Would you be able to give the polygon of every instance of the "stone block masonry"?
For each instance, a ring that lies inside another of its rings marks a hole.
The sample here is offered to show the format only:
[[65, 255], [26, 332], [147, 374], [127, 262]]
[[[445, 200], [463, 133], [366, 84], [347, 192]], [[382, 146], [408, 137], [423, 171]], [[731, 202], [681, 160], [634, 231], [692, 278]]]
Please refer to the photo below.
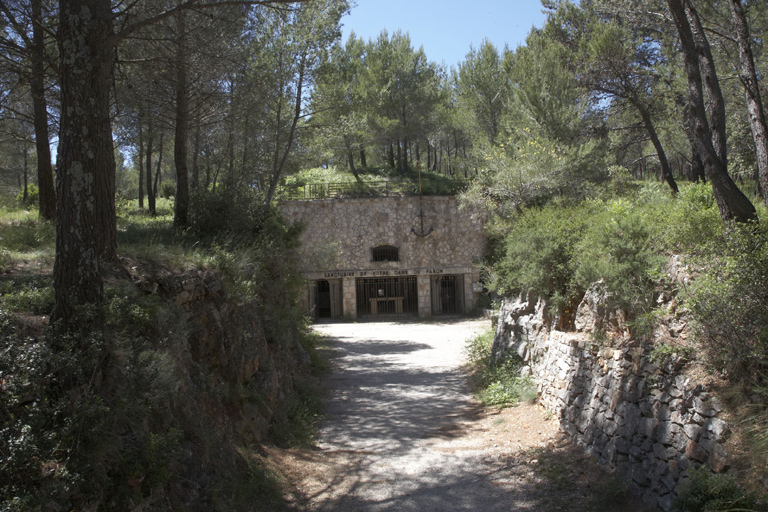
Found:
[[[601, 346], [590, 331], [564, 332], [553, 329], [546, 319], [546, 303], [533, 297], [523, 296], [503, 302], [492, 349], [496, 358], [512, 350], [525, 360], [524, 372], [531, 374], [538, 384], [541, 403], [559, 418], [561, 430], [598, 460], [624, 477], [645, 502], [662, 510], [670, 510], [680, 485], [693, 465], [706, 465], [716, 473], [728, 469], [728, 459], [723, 444], [728, 434], [728, 424], [717, 416], [723, 411], [720, 402], [700, 385], [692, 382], [673, 365], [657, 365], [649, 358], [651, 347], [631, 340], [617, 348]], [[601, 301], [590, 301], [589, 294], [577, 311], [576, 325], [594, 324], [596, 312], [592, 306]]]
[[[330, 199], [311, 201], [288, 201], [279, 205], [284, 218], [290, 223], [303, 223], [306, 227], [302, 237], [303, 256], [302, 271], [309, 272], [373, 269], [390, 270], [413, 268], [471, 267], [482, 257], [486, 242], [482, 227], [482, 220], [478, 214], [459, 210], [457, 197], [432, 197], [403, 197], [348, 199]], [[399, 248], [399, 262], [371, 262], [371, 247], [391, 245]], [[421, 232], [422, 208], [424, 232], [432, 228], [430, 236], [418, 237], [411, 229]]]
[[[483, 219], [475, 212], [460, 210], [456, 197], [393, 197], [288, 201], [278, 205], [287, 223], [303, 225], [300, 269], [309, 282], [307, 303], [312, 314], [328, 316], [326, 282], [333, 284], [341, 279], [343, 312], [332, 310], [330, 317], [374, 317], [382, 313], [391, 316], [417, 316], [424, 318], [437, 314], [461, 313], [471, 310], [477, 294], [474, 286], [480, 279], [475, 266], [484, 254], [486, 239], [483, 233]], [[415, 282], [415, 292], [392, 291], [392, 299], [381, 297], [382, 308], [370, 306], [375, 300], [368, 297], [358, 302], [359, 287], [378, 279], [385, 279]], [[374, 257], [374, 248], [379, 248], [385, 257]], [[330, 295], [336, 296], [332, 288]]]

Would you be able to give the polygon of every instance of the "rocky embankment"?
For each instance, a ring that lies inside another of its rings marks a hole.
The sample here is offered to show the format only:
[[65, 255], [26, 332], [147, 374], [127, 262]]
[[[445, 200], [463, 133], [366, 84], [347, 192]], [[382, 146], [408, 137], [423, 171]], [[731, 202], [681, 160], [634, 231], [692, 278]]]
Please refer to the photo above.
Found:
[[[654, 353], [652, 342], [632, 338], [620, 314], [606, 305], [609, 301], [599, 284], [592, 287], [578, 306], [572, 331], [557, 330], [558, 320], [549, 316], [546, 302], [530, 295], [504, 300], [500, 311], [493, 347], [494, 358], [513, 352], [526, 362], [523, 372], [532, 376], [538, 385], [541, 403], [559, 418], [561, 429], [599, 461], [628, 479], [634, 489], [649, 504], [668, 511], [692, 466], [705, 465], [715, 472], [726, 471], [729, 466], [728, 454], [724, 446], [729, 432], [728, 424], [720, 417], [723, 407], [702, 382], [697, 382], [685, 368], [685, 359], [673, 351], [665, 354]], [[667, 320], [656, 326], [655, 336], [671, 346], [687, 335], [688, 326], [673, 314], [667, 314]], [[674, 299], [661, 303], [661, 311], [674, 312]]]
[[198, 510], [219, 510], [223, 505], [238, 510], [242, 504], [230, 503], [232, 496], [254, 492], [252, 476], [259, 444], [272, 438], [277, 428], [287, 423], [286, 405], [298, 381], [310, 378], [310, 358], [299, 342], [298, 333], [285, 332], [280, 340], [271, 339], [257, 303], [232, 300], [227, 294], [220, 275], [211, 271], [189, 270], [181, 274], [168, 272], [148, 273], [133, 279], [142, 293], [157, 296], [167, 310], [162, 328], [169, 336], [164, 348], [173, 362], [169, 377], [175, 384], [173, 398], [166, 403], [156, 428], [175, 429], [182, 433], [181, 446], [167, 466], [171, 478], [162, 489], [154, 489], [137, 510], [171, 509]]

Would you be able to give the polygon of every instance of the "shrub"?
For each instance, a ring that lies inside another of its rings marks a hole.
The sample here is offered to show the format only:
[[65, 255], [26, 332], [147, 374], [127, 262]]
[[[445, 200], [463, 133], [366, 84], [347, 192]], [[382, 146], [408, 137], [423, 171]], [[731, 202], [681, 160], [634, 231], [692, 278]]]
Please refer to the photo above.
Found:
[[673, 506], [673, 510], [683, 512], [754, 511], [764, 511], [768, 510], [765, 504], [761, 504], [752, 496], [738, 486], [733, 475], [727, 474], [714, 474], [705, 467], [691, 469], [689, 478], [684, 484]]
[[493, 361], [491, 353], [494, 335], [490, 329], [467, 341], [464, 351], [470, 366], [472, 374], [472, 386], [476, 391], [479, 400], [487, 405], [513, 405], [520, 402], [531, 401], [537, 397], [535, 383], [528, 377], [518, 376], [523, 361], [511, 355], [501, 360]]
[[176, 186], [176, 182], [167, 180], [162, 182], [160, 189], [160, 195], [162, 198], [169, 199], [175, 196]]
[[37, 185], [33, 184], [27, 184], [27, 197], [25, 201], [24, 196], [24, 192], [23, 188], [16, 196], [16, 201], [25, 208], [29, 208], [34, 206], [38, 204], [39, 200], [39, 189]]
[[659, 254], [652, 242], [652, 231], [649, 227], [650, 218], [647, 211], [627, 200], [614, 200], [607, 204], [604, 210], [591, 219], [590, 227], [577, 245], [577, 258], [574, 280], [583, 290], [602, 278], [606, 287], [618, 305], [630, 312], [640, 312], [648, 310], [653, 304], [653, 291], [656, 285], [658, 270], [667, 258]]
[[533, 290], [540, 295], [551, 298], [557, 296], [566, 297], [570, 296], [575, 268], [575, 249], [585, 230], [590, 213], [588, 204], [568, 205], [558, 201], [539, 208], [526, 210], [512, 227], [507, 237], [505, 252], [496, 269], [499, 274], [498, 284], [495, 291], [502, 293]]
[[6, 281], [0, 283], [0, 306], [7, 311], [23, 312], [38, 315], [48, 314], [53, 310], [54, 300], [53, 283], [51, 278], [43, 277], [37, 277], [24, 281]]
[[703, 183], [688, 183], [680, 185], [680, 192], [675, 200], [667, 201], [668, 208], [660, 211], [655, 220], [658, 232], [668, 250], [677, 253], [685, 253], [690, 255], [706, 253], [708, 243], [720, 238], [724, 231], [724, 225], [720, 217], [718, 208], [715, 202], [711, 185]]
[[740, 383], [749, 387], [764, 385], [768, 371], [768, 229], [762, 225], [733, 226], [726, 232], [719, 243], [709, 245], [710, 253], [702, 260], [705, 265], [701, 276], [692, 283], [687, 303], [698, 323], [697, 338], [702, 344], [705, 360], [715, 372], [725, 372], [731, 383]]

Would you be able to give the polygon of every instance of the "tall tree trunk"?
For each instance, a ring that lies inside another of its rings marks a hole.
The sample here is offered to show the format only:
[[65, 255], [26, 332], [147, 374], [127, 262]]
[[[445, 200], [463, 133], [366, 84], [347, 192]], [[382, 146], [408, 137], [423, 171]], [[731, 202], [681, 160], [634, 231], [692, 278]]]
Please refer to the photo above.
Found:
[[180, 10], [177, 14], [177, 28], [179, 32], [176, 59], [176, 121], [174, 147], [174, 159], [176, 171], [176, 186], [174, 204], [174, 226], [179, 227], [186, 227], [188, 223], [189, 197], [188, 166], [189, 97], [188, 90], [189, 89], [187, 76], [188, 56], [186, 21], [186, 10]]
[[139, 148], [138, 167], [139, 174], [138, 179], [138, 202], [140, 210], [144, 208], [144, 147], [143, 132], [141, 118], [139, 117], [137, 125], [138, 125], [138, 144]]
[[30, 58], [31, 67], [30, 86], [33, 108], [33, 119], [37, 159], [37, 169], [39, 193], [39, 213], [42, 218], [49, 220], [55, 219], [56, 211], [56, 201], [51, 152], [49, 142], [49, 133], [47, 104], [45, 96], [45, 30], [43, 26], [42, 0], [31, 0], [31, 4], [33, 36], [33, 46]]
[[347, 150], [347, 155], [348, 163], [350, 170], [354, 176], [359, 183], [361, 180], [358, 173], [354, 163], [354, 155], [351, 146], [349, 142], [345, 140], [345, 146]]
[[194, 145], [192, 159], [192, 176], [191, 187], [193, 190], [197, 190], [199, 186], [199, 176], [200, 172], [199, 167], [200, 139], [200, 123], [198, 122], [195, 128], [195, 132]]
[[58, 38], [61, 61], [60, 68], [61, 110], [56, 179], [57, 185], [57, 228], [54, 276], [55, 306], [51, 316], [53, 322], [61, 320], [66, 328], [73, 328], [72, 320], [77, 306], [88, 303], [101, 303], [103, 296], [103, 285], [100, 273], [100, 255], [113, 245], [116, 231], [110, 232], [109, 225], [115, 221], [113, 187], [115, 166], [109, 110], [109, 99], [113, 62], [113, 46], [104, 44], [113, 33], [111, 3], [107, 0], [60, 0]]
[[400, 174], [404, 174], [404, 170], [402, 150], [402, 144], [400, 139], [398, 139], [396, 144], [397, 150], [397, 169]]
[[151, 123], [148, 128], [147, 154], [146, 155], [146, 185], [148, 208], [150, 214], [154, 215], [155, 207], [155, 195], [153, 190], [152, 169], [152, 162], [153, 144], [154, 140], [152, 127]]
[[726, 118], [725, 103], [716, 70], [715, 63], [706, 34], [697, 11], [690, 0], [683, 0], [687, 19], [690, 27], [698, 59], [699, 68], [703, 81], [703, 87], [706, 98], [705, 107], [709, 117], [709, 127], [711, 131], [711, 137], [714, 148], [725, 170], [728, 164], [727, 151]]
[[639, 113], [657, 154], [661, 168], [662, 179], [667, 182], [674, 194], [678, 193], [679, 189], [671, 170], [667, 157], [650, 116], [648, 111], [641, 102], [633, 98], [630, 100], [637, 109]]
[[387, 154], [388, 160], [389, 165], [391, 169], [395, 169], [394, 147], [392, 142], [390, 142], [389, 145]]
[[159, 187], [161, 182], [162, 164], [164, 149], [164, 132], [161, 131], [160, 136], [158, 152], [158, 161], [154, 177], [153, 192], [153, 199], [151, 205], [150, 212], [152, 216], [157, 216], [156, 207], [156, 200], [159, 196]]
[[362, 168], [366, 168], [367, 166], [366, 160], [365, 149], [360, 149], [360, 164]]
[[700, 56], [709, 52], [708, 43], [705, 38], [695, 36], [691, 25], [699, 25], [692, 19], [698, 20], [698, 15], [688, 0], [667, 0], [678, 31], [685, 60], [685, 68], [688, 79], [688, 87], [696, 145], [702, 157], [706, 173], [712, 184], [714, 193], [720, 212], [721, 218], [725, 221], [735, 220], [743, 223], [756, 218], [755, 208], [749, 200], [739, 189], [727, 173], [725, 149], [719, 147], [723, 142], [719, 133], [720, 111], [724, 112], [724, 105], [712, 105], [710, 110], [715, 128], [710, 126], [705, 105], [700, 67], [708, 68], [707, 79], [708, 100], [717, 102], [719, 87], [714, 69], [707, 62], [701, 63]]
[[250, 178], [245, 174], [249, 173], [249, 140], [250, 122], [251, 116], [246, 115], [245, 118], [242, 136], [243, 142], [243, 150], [241, 164], [241, 176], [242, 182], [249, 183], [253, 182], [253, 177]]
[[23, 145], [23, 186], [22, 201], [26, 204], [28, 197], [28, 143], [25, 137]]
[[751, 46], [752, 42], [746, 17], [740, 0], [728, 0], [736, 30], [739, 50], [740, 77], [744, 86], [751, 130], [755, 146], [755, 154], [759, 180], [759, 186], [764, 203], [768, 206], [768, 127], [766, 123], [766, 117], [761, 98], [758, 79]]
[[265, 198], [264, 207], [265, 211], [268, 209], [274, 197], [276, 188], [283, 171], [294, 142], [296, 129], [301, 115], [301, 106], [307, 56], [306, 49], [301, 58], [296, 89], [296, 94], [294, 108], [294, 115], [288, 138], [282, 157], [279, 161], [275, 161], [269, 189]]

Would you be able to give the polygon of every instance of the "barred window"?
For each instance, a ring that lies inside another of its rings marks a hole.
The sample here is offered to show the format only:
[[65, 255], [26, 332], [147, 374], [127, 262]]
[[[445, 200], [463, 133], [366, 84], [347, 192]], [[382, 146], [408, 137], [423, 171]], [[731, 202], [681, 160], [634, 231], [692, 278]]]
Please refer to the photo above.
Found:
[[399, 248], [389, 245], [383, 245], [376, 247], [372, 248], [372, 262], [380, 262], [399, 261]]

